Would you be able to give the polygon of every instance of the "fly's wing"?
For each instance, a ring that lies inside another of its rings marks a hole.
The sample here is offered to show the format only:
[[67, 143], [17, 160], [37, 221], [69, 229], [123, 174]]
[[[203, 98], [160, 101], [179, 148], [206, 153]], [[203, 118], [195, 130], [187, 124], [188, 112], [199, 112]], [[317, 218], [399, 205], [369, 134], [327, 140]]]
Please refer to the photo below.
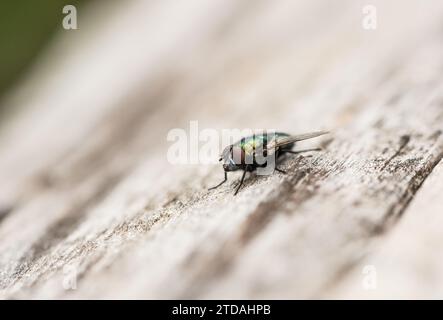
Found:
[[263, 135], [259, 134], [255, 135], [242, 139], [239, 144], [241, 148], [244, 152], [246, 156], [252, 156], [255, 154], [256, 150], [262, 150], [266, 147], [265, 142], [265, 138]]
[[316, 132], [308, 133], [304, 134], [287, 136], [283, 136], [277, 137], [269, 142], [267, 145], [267, 149], [269, 153], [272, 153], [279, 148], [296, 142], [313, 138], [323, 135], [327, 134], [329, 132], [325, 131], [320, 131]]

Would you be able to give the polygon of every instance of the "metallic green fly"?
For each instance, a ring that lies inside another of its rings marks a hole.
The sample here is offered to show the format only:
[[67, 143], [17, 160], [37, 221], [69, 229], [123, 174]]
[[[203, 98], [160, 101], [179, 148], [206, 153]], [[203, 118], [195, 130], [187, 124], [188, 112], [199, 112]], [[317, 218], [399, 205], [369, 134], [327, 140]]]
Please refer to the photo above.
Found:
[[[240, 182], [236, 189], [234, 195], [236, 195], [243, 184], [246, 172], [253, 172], [258, 168], [267, 166], [267, 161], [258, 161], [258, 158], [264, 158], [273, 157], [277, 159], [287, 153], [296, 154], [311, 151], [319, 151], [319, 148], [294, 151], [292, 149], [296, 142], [317, 137], [329, 133], [325, 131], [320, 131], [298, 135], [291, 135], [281, 132], [257, 134], [243, 138], [235, 143], [226, 147], [223, 151], [219, 160], [223, 162], [224, 176], [224, 180], [217, 185], [208, 189], [211, 190], [217, 188], [227, 181], [227, 172], [239, 170], [243, 170], [243, 174]], [[274, 170], [283, 173], [287, 173], [284, 171], [275, 167]]]

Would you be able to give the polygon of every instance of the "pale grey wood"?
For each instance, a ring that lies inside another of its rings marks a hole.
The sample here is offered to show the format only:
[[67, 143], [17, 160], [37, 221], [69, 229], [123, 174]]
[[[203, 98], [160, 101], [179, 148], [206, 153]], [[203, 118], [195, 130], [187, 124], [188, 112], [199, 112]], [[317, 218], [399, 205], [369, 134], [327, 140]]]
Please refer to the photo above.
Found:
[[[441, 2], [393, 1], [376, 3], [381, 19], [376, 32], [361, 29], [361, 9], [365, 2], [349, 1], [326, 9], [323, 1], [242, 2], [224, 1], [191, 1], [181, 5], [174, 1], [138, 1], [108, 9], [107, 15], [96, 18], [100, 8], [92, 8], [90, 18], [75, 37], [75, 43], [57, 42], [48, 57], [7, 102], [22, 110], [10, 118], [0, 137], [0, 285], [2, 298], [297, 298], [354, 296], [354, 283], [360, 284], [361, 263], [383, 255], [384, 239], [393, 243], [390, 250], [401, 249], [403, 242], [388, 239], [404, 216], [418, 216], [425, 202], [413, 210], [414, 196], [442, 158], [443, 89], [441, 83], [443, 48], [440, 43], [443, 8]], [[166, 160], [168, 129], [188, 128], [190, 120], [198, 120], [200, 128], [272, 128], [297, 134], [317, 130], [333, 130], [329, 137], [302, 143], [298, 147], [322, 145], [324, 152], [288, 157], [282, 165], [288, 173], [247, 179], [244, 188], [235, 198], [232, 191], [241, 173], [230, 175], [228, 183], [210, 193], [207, 188], [222, 180], [223, 173], [218, 165], [170, 165]], [[62, 285], [72, 270], [77, 270], [77, 289], [66, 291]], [[420, 283], [420, 272], [402, 273], [414, 283]], [[140, 42], [126, 36], [137, 29]], [[404, 231], [402, 236], [413, 242], [414, 234]], [[380, 297], [389, 295], [389, 289], [377, 291]], [[413, 286], [405, 287], [401, 294], [407, 296]], [[85, 79], [83, 85], [73, 86], [73, 81]], [[82, 65], [84, 56], [90, 56], [89, 65]], [[50, 59], [65, 51], [57, 63]], [[430, 286], [420, 294], [430, 295]], [[415, 255], [406, 253], [411, 262]]]
[[[434, 169], [415, 196], [409, 207], [405, 211], [397, 226], [391, 231], [378, 240], [379, 249], [370, 254], [357, 265], [351, 273], [347, 275], [339, 285], [326, 292], [325, 296], [344, 298], [355, 298], [364, 299], [378, 298], [391, 299], [395, 298], [408, 299], [440, 299], [443, 295], [442, 284], [442, 253], [443, 247], [441, 239], [441, 234], [443, 203], [441, 195], [443, 191], [443, 162], [440, 162]], [[372, 270], [369, 281], [373, 281], [374, 287], [362, 285], [368, 273], [363, 273], [365, 266], [371, 266]]]

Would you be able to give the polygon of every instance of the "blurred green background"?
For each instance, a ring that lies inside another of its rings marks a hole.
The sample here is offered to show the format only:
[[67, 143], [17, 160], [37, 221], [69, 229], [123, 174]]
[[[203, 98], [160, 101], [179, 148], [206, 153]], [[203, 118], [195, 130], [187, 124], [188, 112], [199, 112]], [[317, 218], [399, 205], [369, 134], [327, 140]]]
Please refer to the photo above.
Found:
[[[65, 5], [71, 4], [77, 6], [77, 19], [79, 27], [81, 23], [81, 14], [80, 9], [85, 0], [40, 0], [36, 1], [30, 0], [1, 0], [0, 6], [0, 101], [6, 92], [12, 88], [24, 75], [35, 59], [54, 36], [62, 27], [62, 22], [64, 15], [61, 11]], [[5, 107], [0, 104], [0, 109]]]

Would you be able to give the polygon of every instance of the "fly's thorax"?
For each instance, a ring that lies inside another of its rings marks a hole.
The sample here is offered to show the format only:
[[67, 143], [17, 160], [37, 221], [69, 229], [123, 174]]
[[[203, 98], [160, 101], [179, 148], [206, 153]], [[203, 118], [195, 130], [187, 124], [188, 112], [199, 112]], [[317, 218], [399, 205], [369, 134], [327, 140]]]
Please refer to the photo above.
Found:
[[239, 151], [237, 146], [230, 145], [223, 150], [220, 160], [222, 161], [223, 165], [223, 169], [226, 171], [234, 171], [240, 169], [241, 165], [241, 155], [239, 155]]

